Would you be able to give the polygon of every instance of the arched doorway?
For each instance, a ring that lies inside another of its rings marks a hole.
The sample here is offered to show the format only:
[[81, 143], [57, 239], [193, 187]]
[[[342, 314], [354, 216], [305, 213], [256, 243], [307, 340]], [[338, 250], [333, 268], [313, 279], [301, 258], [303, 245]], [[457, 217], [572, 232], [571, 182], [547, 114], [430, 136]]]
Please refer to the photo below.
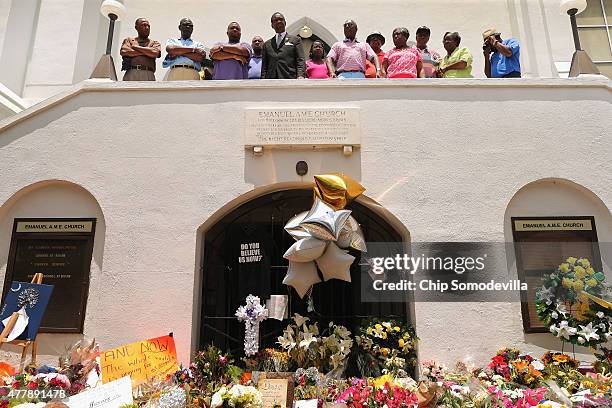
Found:
[[[206, 231], [202, 242], [203, 248], [199, 348], [212, 344], [239, 355], [243, 352], [244, 324], [237, 321], [234, 314], [248, 294], [258, 295], [264, 302], [271, 294], [289, 295], [289, 317], [294, 313], [307, 314], [307, 299], [300, 299], [295, 291], [282, 283], [289, 263], [282, 256], [294, 241], [283, 229], [287, 221], [296, 214], [309, 209], [312, 202], [312, 189], [299, 189], [273, 192], [256, 198], [241, 205], [226, 215]], [[333, 280], [315, 285], [312, 295], [315, 310], [314, 315], [322, 328], [329, 321], [344, 325], [353, 332], [364, 318], [376, 316], [411, 322], [408, 304], [387, 302], [369, 303], [361, 302], [361, 277], [358, 250], [351, 254], [357, 257], [351, 268], [352, 282]], [[377, 213], [359, 202], [353, 202], [348, 207], [361, 225], [367, 242], [384, 242], [402, 246], [402, 235]], [[269, 319], [260, 325], [260, 338], [262, 347], [272, 347], [288, 322]], [[260, 258], [241, 259], [241, 248], [247, 248], [247, 256]]]

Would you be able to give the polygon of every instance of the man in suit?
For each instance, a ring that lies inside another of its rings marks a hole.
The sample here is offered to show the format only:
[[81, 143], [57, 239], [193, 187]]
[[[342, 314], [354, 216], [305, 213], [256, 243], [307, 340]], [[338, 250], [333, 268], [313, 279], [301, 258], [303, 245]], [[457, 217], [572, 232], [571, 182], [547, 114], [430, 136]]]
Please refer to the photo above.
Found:
[[261, 79], [303, 79], [305, 74], [305, 60], [301, 40], [299, 36], [289, 35], [286, 31], [286, 22], [284, 17], [281, 13], [277, 12], [271, 16], [271, 25], [277, 34], [263, 45]]

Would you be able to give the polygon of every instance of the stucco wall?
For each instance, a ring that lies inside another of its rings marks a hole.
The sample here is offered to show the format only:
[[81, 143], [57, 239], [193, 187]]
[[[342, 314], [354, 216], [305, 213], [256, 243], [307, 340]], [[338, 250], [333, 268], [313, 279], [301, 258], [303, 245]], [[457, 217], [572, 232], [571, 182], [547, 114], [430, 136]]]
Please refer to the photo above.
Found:
[[[192, 327], [198, 320], [192, 308], [199, 264], [196, 245], [198, 228], [231, 201], [254, 189], [269, 189], [276, 183], [309, 183], [313, 174], [340, 170], [362, 181], [368, 195], [390, 211], [409, 231], [413, 241], [504, 241], [506, 209], [518, 190], [533, 181], [546, 178], [568, 179], [590, 190], [602, 203], [597, 212], [588, 206], [581, 208], [595, 216], [599, 235], [610, 238], [611, 164], [612, 147], [605, 137], [612, 126], [612, 116], [601, 113], [610, 111], [611, 87], [604, 80], [556, 80], [494, 81], [355, 81], [316, 83], [305, 81], [261, 81], [239, 83], [83, 84], [74, 96], [52, 98], [41, 107], [18, 114], [12, 121], [0, 123], [0, 204], [25, 186], [47, 179], [67, 180], [81, 186], [95, 198], [104, 216], [106, 228], [102, 268], [91, 272], [99, 275], [98, 285], [91, 288], [85, 335], [97, 337], [105, 348], [174, 331], [181, 360], [187, 361], [191, 346]], [[415, 305], [421, 357], [451, 362], [465, 356], [481, 362], [501, 346], [514, 346], [539, 354], [553, 342], [542, 342], [523, 335], [519, 304], [420, 304]], [[264, 150], [263, 157], [256, 157], [241, 144], [242, 114], [245, 107], [278, 107], [283, 106], [336, 106], [361, 108], [362, 145], [351, 157], [343, 157], [340, 150]], [[295, 162], [306, 159], [311, 170], [304, 178], [295, 174]], [[0, 238], [10, 240], [9, 220], [1, 220]], [[43, 342], [40, 353], [53, 353]], [[34, 208], [21, 216], [38, 216]]]

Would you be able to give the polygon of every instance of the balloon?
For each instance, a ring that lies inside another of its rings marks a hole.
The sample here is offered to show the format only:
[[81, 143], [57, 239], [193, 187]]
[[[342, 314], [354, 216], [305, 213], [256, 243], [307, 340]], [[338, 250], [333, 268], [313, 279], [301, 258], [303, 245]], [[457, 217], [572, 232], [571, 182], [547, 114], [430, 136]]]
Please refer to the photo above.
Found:
[[332, 174], [318, 175], [314, 175], [315, 181], [314, 192], [315, 196], [321, 199], [333, 207], [338, 210], [343, 209], [346, 205], [364, 192], [365, 188], [355, 180], [341, 173], [330, 173]]
[[331, 207], [318, 198], [316, 198], [312, 207], [300, 224], [303, 229], [307, 231], [313, 236], [320, 239], [335, 241], [338, 237], [342, 228], [345, 224], [351, 212], [350, 210], [340, 210], [336, 211]]
[[312, 261], [321, 256], [325, 250], [327, 242], [316, 238], [308, 237], [300, 240], [294, 243], [284, 254], [284, 258], [296, 262], [305, 262]]
[[341, 248], [345, 249], [350, 247], [358, 250], [362, 252], [367, 252], [367, 249], [363, 233], [359, 224], [353, 216], [349, 216], [344, 226], [341, 231], [336, 243]]
[[355, 258], [347, 253], [348, 252], [339, 248], [335, 243], [331, 242], [322, 256], [316, 260], [316, 262], [323, 275], [325, 281], [332, 279], [337, 279], [349, 282], [351, 282], [350, 268]]
[[296, 215], [290, 219], [287, 223], [284, 228], [295, 240], [299, 240], [299, 239], [311, 237], [311, 234], [305, 230], [299, 225], [308, 213], [308, 211], [304, 211]]
[[301, 298], [305, 296], [311, 286], [321, 281], [317, 272], [317, 268], [314, 262], [295, 262], [289, 261], [289, 268], [287, 274], [283, 280], [283, 284], [293, 287]]

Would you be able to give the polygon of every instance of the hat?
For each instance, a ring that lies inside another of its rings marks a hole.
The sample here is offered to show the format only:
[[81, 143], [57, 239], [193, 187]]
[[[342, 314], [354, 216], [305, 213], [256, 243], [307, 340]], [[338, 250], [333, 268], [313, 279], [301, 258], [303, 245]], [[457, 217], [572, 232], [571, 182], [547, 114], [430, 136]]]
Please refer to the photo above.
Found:
[[369, 43], [373, 37], [377, 36], [380, 37], [381, 41], [384, 46], [385, 42], [385, 38], [379, 31], [375, 31], [373, 32], [367, 36], [366, 41], [366, 43]]
[[431, 33], [431, 30], [426, 26], [421, 26], [417, 28], [416, 33], [418, 34], [420, 32], [425, 32], [429, 34]]
[[483, 32], [482, 37], [483, 35], [483, 40], [485, 40], [489, 37], [493, 35], [500, 35], [501, 33], [495, 28], [490, 28]]

